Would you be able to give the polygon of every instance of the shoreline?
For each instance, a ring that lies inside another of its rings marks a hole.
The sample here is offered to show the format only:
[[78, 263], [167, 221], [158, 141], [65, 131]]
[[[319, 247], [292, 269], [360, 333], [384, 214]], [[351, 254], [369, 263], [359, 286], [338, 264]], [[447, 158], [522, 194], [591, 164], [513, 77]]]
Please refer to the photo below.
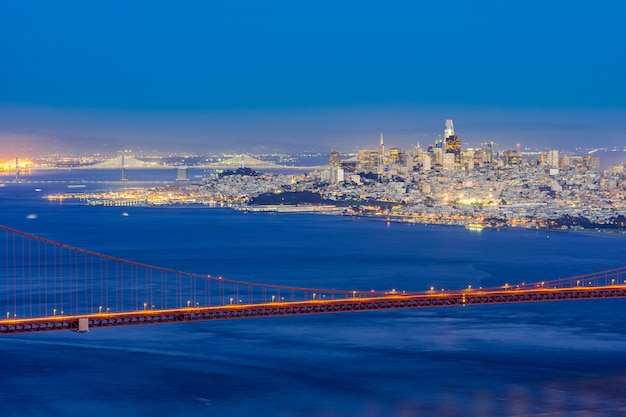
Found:
[[[315, 205], [291, 206], [287, 205], [279, 206], [272, 205], [266, 206], [232, 206], [208, 205], [199, 203], [197, 204], [173, 204], [151, 205], [135, 205], [130, 207], [138, 207], [152, 209], [175, 209], [180, 210], [188, 208], [199, 209], [222, 209], [240, 212], [246, 214], [257, 214], [261, 213], [270, 214], [303, 214], [318, 215], [339, 216], [354, 219], [365, 219], [369, 221], [410, 224], [426, 226], [439, 226], [462, 227], [474, 232], [480, 232], [484, 230], [519, 230], [586, 234], [590, 235], [617, 236], [626, 236], [626, 230], [614, 229], [604, 229], [596, 228], [592, 229], [579, 227], [565, 229], [561, 228], [529, 227], [513, 227], [508, 225], [494, 226], [479, 224], [472, 222], [430, 222], [420, 221], [412, 217], [402, 218], [391, 215], [383, 215], [351, 214], [341, 211], [341, 207], [326, 205]], [[129, 207], [120, 205], [107, 207]], [[473, 225], [480, 226], [473, 229]], [[252, 210], [251, 207], [259, 207]]]
[[[388, 214], [371, 211], [367, 213], [356, 213], [350, 212], [351, 206], [339, 206], [332, 204], [302, 204], [252, 205], [234, 204], [212, 199], [204, 201], [191, 201], [151, 203], [145, 201], [145, 195], [134, 199], [120, 198], [110, 198], [91, 200], [88, 193], [78, 193], [66, 192], [61, 194], [44, 196], [42, 198], [51, 202], [56, 201], [65, 202], [73, 200], [78, 205], [127, 208], [132, 207], [174, 209], [194, 208], [199, 209], [217, 209], [222, 208], [246, 213], [301, 214], [320, 214], [350, 217], [355, 218], [364, 218], [375, 221], [425, 225], [450, 226], [464, 227], [472, 231], [477, 232], [487, 229], [510, 229], [578, 233], [598, 235], [626, 236], [626, 229], [612, 228], [584, 228], [580, 226], [554, 227], [542, 227], [533, 222], [539, 221], [546, 223], [555, 219], [536, 219], [520, 222], [513, 219], [492, 219], [492, 225], [474, 218], [468, 219], [443, 219], [432, 214], [427, 217], [423, 213], [399, 214]], [[517, 223], [514, 225], [506, 224], [509, 222]]]

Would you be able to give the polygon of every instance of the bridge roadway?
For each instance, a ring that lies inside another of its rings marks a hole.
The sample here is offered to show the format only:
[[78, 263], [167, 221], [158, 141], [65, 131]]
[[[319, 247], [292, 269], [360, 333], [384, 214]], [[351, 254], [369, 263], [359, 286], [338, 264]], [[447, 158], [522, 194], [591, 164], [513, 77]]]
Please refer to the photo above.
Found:
[[257, 304], [238, 304], [210, 307], [193, 307], [170, 309], [153, 309], [113, 313], [95, 313], [91, 315], [54, 316], [36, 318], [0, 320], [0, 334], [9, 334], [59, 330], [85, 331], [91, 328], [212, 320], [217, 320], [314, 314], [414, 308], [422, 308], [512, 303], [615, 298], [626, 298], [626, 285], [612, 285], [608, 286], [598, 286], [559, 288], [506, 288], [486, 290], [475, 290], [471, 289], [439, 292], [435, 291], [418, 293], [402, 293], [380, 296], [286, 302], [272, 302]]

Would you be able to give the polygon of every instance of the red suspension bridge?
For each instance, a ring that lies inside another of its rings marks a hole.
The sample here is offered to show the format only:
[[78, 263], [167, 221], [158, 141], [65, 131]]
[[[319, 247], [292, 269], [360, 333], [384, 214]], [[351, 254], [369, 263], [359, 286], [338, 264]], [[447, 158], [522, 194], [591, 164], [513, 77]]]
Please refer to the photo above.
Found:
[[0, 226], [5, 235], [0, 241], [0, 251], [4, 256], [4, 265], [0, 265], [0, 313], [7, 313], [0, 320], [0, 334], [58, 330], [86, 331], [90, 328], [189, 321], [210, 320], [377, 310], [450, 306], [626, 297], [626, 267], [563, 279], [485, 289], [469, 287], [461, 290], [417, 292], [334, 290], [259, 284], [179, 271], [135, 262], [74, 247], [6, 227]]

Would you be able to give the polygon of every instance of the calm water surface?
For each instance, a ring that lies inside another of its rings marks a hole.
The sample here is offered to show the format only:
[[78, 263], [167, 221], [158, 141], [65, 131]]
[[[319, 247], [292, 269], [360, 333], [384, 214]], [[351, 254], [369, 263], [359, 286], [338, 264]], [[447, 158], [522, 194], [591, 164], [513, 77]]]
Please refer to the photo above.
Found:
[[[59, 332], [0, 337], [0, 416], [80, 416], [89, 415], [146, 416], [498, 416], [553, 415], [626, 416], [626, 300], [609, 300], [357, 313], [99, 329], [86, 334]], [[460, 228], [419, 226], [331, 216], [248, 214], [219, 209], [111, 208], [49, 203], [40, 197], [48, 192], [67, 191], [66, 184], [8, 184], [0, 189], [0, 224], [94, 251], [170, 268], [266, 283], [345, 289], [412, 290], [489, 286], [552, 279], [625, 265], [626, 240], [623, 236], [510, 230], [473, 232]], [[95, 181], [113, 173], [89, 173]], [[156, 174], [148, 179], [169, 181], [168, 175]], [[112, 182], [105, 187], [125, 186]]]

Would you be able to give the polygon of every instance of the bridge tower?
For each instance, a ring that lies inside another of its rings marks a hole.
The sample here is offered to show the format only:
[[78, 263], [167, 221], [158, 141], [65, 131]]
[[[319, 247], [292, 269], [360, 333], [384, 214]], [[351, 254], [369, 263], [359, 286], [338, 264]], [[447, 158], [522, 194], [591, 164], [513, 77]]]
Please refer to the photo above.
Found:
[[15, 159], [15, 181], [18, 182], [20, 181], [20, 174], [19, 159], [17, 156]]
[[121, 181], [127, 181], [127, 179], [125, 173], [125, 156], [122, 152], [121, 159], [121, 170], [122, 172]]

